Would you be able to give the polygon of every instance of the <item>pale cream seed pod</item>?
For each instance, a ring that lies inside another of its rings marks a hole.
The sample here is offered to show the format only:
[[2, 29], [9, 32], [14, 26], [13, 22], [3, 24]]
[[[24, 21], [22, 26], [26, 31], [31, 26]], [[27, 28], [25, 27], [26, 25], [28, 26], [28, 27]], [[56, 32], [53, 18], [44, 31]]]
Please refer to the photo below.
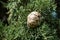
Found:
[[30, 29], [30, 27], [33, 28], [37, 27], [39, 25], [40, 21], [41, 14], [38, 12], [34, 11], [30, 13], [27, 17], [27, 25]]

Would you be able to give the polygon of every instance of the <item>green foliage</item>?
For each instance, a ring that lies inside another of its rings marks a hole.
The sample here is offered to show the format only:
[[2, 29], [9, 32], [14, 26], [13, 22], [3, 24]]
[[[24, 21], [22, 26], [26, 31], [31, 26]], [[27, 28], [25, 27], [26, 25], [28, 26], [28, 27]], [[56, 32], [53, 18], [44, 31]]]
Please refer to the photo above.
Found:
[[[8, 18], [9, 26], [4, 26], [4, 28], [2, 24], [2, 27], [0, 24], [1, 28], [1, 31], [3, 27], [3, 32], [1, 32], [5, 34], [2, 36], [5, 36], [1, 39], [4, 40], [59, 40], [59, 39], [56, 34], [55, 24], [54, 23], [56, 23], [56, 20], [54, 19], [52, 19], [51, 14], [52, 11], [55, 10], [56, 6], [53, 1], [54, 0], [8, 0], [7, 6], [6, 7], [10, 10], [8, 11], [9, 17]], [[44, 18], [48, 20], [48, 21], [54, 24], [55, 25], [50, 24], [46, 23], [44, 19], [44, 21], [45, 22], [41, 23], [42, 24], [38, 27], [34, 29], [29, 28], [31, 29], [28, 28], [26, 22], [28, 21], [26, 20], [29, 13], [33, 11], [37, 11], [41, 13]], [[52, 25], [52, 26], [51, 27], [51, 25]]]
[[26, 25], [20, 24], [16, 25], [18, 24], [14, 25], [11, 25], [5, 28], [4, 31], [5, 29], [4, 33], [6, 38], [4, 39], [9, 40], [41, 40], [39, 39], [44, 40], [58, 40], [58, 38], [56, 34], [56, 29], [49, 27], [49, 25], [45, 23], [42, 23], [44, 24], [40, 27], [33, 29], [29, 29], [24, 26]]
[[0, 22], [0, 40], [1, 40], [2, 36], [2, 35], [3, 31], [2, 33], [3, 29], [3, 25], [1, 21]]

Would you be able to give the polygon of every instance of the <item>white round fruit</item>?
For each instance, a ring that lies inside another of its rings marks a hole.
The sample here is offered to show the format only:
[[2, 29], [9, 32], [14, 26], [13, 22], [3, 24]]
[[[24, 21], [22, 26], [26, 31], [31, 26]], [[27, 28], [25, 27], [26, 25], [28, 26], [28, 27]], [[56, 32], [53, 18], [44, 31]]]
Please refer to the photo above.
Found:
[[33, 28], [37, 27], [40, 23], [40, 19], [41, 15], [39, 12], [34, 11], [30, 13], [27, 17], [27, 26]]

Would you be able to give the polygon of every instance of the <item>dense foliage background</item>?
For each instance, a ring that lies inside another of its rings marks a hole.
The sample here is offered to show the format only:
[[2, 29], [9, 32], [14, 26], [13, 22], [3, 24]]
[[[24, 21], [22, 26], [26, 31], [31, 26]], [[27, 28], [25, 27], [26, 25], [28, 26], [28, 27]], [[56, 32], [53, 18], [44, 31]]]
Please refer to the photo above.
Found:
[[[6, 17], [7, 19], [8, 23], [7, 25], [4, 21], [5, 25], [4, 26], [3, 21], [2, 22], [0, 20], [0, 40], [60, 40], [58, 34], [56, 33], [59, 33], [59, 25], [60, 27], [59, 23], [60, 25], [59, 21], [60, 22], [58, 18], [57, 19], [57, 14], [56, 15], [53, 13], [57, 13], [55, 11], [57, 10], [55, 10], [56, 8], [56, 4], [54, 4], [54, 0], [9, 0], [5, 1], [5, 2], [1, 0], [0, 2], [2, 3], [3, 7], [7, 9], [6, 15], [9, 15]], [[36, 28], [32, 29], [33, 28], [28, 29], [26, 22], [27, 22], [27, 18], [28, 14], [32, 12], [32, 11], [36, 11], [41, 13], [44, 18], [40, 24], [40, 26]], [[5, 13], [3, 10], [3, 15]], [[4, 18], [2, 19], [2, 20], [4, 20]], [[1, 14], [2, 14], [2, 13], [1, 12]], [[3, 16], [2, 15], [2, 17], [3, 17]]]

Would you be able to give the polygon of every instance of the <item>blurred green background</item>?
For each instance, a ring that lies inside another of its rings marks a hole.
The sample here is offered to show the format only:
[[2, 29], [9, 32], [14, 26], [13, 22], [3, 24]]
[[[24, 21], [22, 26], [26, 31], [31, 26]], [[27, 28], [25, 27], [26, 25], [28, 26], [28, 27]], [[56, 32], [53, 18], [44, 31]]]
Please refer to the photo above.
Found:
[[[1, 13], [0, 17], [1, 21], [0, 22], [0, 40], [60, 40], [59, 35], [60, 28], [58, 27], [60, 27], [59, 23], [60, 25], [60, 21], [57, 17], [56, 8], [57, 7], [55, 3], [55, 0], [0, 0], [0, 15]], [[32, 12], [32, 11], [36, 11], [41, 13], [44, 18], [40, 24], [40, 26], [36, 28], [32, 29], [33, 28], [28, 29], [27, 26], [26, 21], [27, 23], [27, 18], [28, 14]]]

